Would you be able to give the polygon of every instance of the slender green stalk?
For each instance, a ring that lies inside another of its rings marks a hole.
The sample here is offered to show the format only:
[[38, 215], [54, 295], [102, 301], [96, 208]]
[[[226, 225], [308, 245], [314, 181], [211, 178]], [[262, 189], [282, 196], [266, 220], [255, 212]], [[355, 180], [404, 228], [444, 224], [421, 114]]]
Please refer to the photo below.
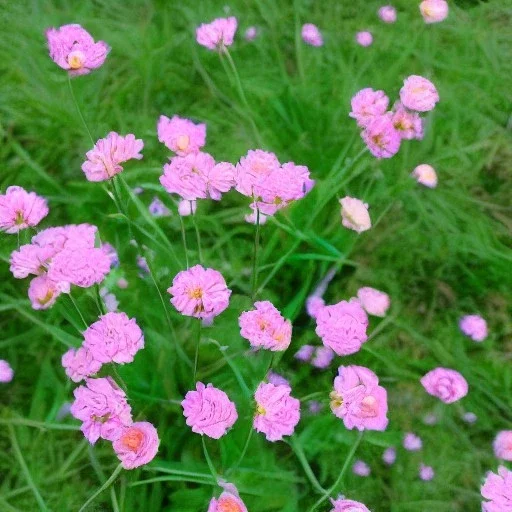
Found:
[[68, 74], [68, 83], [71, 96], [77, 111], [82, 122], [86, 130], [91, 141], [93, 146], [95, 145], [95, 142], [86, 122], [84, 117], [79, 106], [74, 93], [71, 81], [71, 78]]
[[196, 342], [195, 357], [194, 361], [193, 382], [193, 387], [195, 386], [198, 365], [199, 353], [199, 349], [201, 338], [202, 324], [202, 320], [198, 318], [197, 323], [197, 337]]
[[0, 419], [0, 425], [17, 425], [30, 427], [37, 428], [44, 430], [58, 430], [77, 431], [81, 429], [78, 425], [60, 424], [49, 423], [36, 421], [23, 418], [11, 418], [9, 419]]
[[217, 473], [210, 457], [206, 444], [205, 435], [201, 436], [203, 449], [203, 452], [209, 468], [212, 476], [215, 482], [217, 482], [218, 478]]
[[178, 215], [180, 221], [182, 238], [185, 256], [186, 268], [189, 269], [188, 249], [187, 245], [186, 236], [185, 225], [183, 219], [181, 215]]
[[78, 306], [77, 302], [76, 302], [71, 293], [68, 294], [70, 301], [71, 301], [79, 315], [86, 329], [87, 329], [88, 325]]
[[203, 260], [202, 254], [201, 241], [200, 232], [197, 224], [196, 217], [196, 213], [192, 213], [192, 218], [196, 235], [197, 246], [198, 252], [199, 263], [202, 264]]
[[327, 492], [321, 485], [317, 479], [311, 467], [308, 462], [304, 452], [300, 443], [297, 437], [293, 435], [290, 440], [290, 445], [301, 464], [308, 479], [315, 490], [323, 495]]
[[251, 440], [254, 429], [252, 423], [253, 422], [250, 423], [248, 435], [244, 444], [244, 446], [240, 456], [236, 463], [226, 472], [226, 476], [237, 470], [243, 460], [245, 456]]
[[257, 294], [258, 270], [258, 257], [259, 253], [260, 233], [260, 215], [259, 208], [256, 208], [256, 228], [254, 245], [253, 252], [253, 261], [252, 278], [251, 295], [251, 299], [254, 300]]
[[95, 499], [115, 481], [123, 469], [121, 464], [119, 464], [114, 471], [107, 481], [82, 505], [78, 512], [83, 512]]
[[114, 375], [125, 393], [127, 393], [128, 389], [127, 385], [126, 384], [119, 373], [117, 369], [116, 364], [112, 364], [112, 370]]
[[299, 2], [296, 0], [294, 2], [295, 35], [295, 47], [296, 55], [297, 67], [302, 84], [305, 82], [305, 75], [304, 68], [302, 60], [302, 48], [301, 27], [299, 15]]

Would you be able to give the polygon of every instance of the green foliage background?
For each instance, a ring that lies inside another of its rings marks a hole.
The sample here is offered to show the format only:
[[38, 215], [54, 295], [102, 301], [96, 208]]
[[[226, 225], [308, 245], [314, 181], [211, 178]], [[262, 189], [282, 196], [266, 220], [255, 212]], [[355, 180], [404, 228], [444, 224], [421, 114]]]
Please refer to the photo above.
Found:
[[[311, 194], [262, 227], [259, 297], [270, 300], [294, 321], [294, 342], [274, 368], [290, 380], [297, 398], [319, 393], [326, 407], [319, 417], [307, 413], [307, 399], [294, 441], [271, 444], [254, 434], [245, 461], [230, 476], [252, 512], [306, 511], [318, 498], [296, 455], [303, 453], [321, 484], [328, 488], [335, 481], [357, 436], [329, 413], [327, 403], [337, 364], [323, 373], [297, 363], [292, 354], [304, 343], [318, 343], [313, 323], [304, 312], [304, 300], [333, 264], [340, 268], [325, 297], [331, 303], [351, 297], [362, 284], [388, 291], [393, 304], [387, 319], [370, 318], [371, 339], [361, 352], [334, 363], [367, 365], [377, 373], [389, 392], [390, 426], [386, 433], [367, 433], [355, 455], [371, 464], [373, 474], [364, 480], [347, 472], [338, 491], [365, 503], [373, 511], [479, 511], [479, 489], [484, 473], [497, 467], [490, 443], [497, 431], [512, 428], [512, 332], [510, 294], [512, 281], [510, 160], [511, 36], [511, 0], [452, 2], [449, 20], [427, 27], [418, 13], [418, 1], [394, 0], [400, 14], [395, 25], [382, 24], [375, 14], [381, 2], [370, 0], [230, 0], [228, 11], [239, 19], [240, 30], [232, 51], [251, 110], [240, 101], [236, 85], [216, 54], [195, 44], [194, 27], [225, 13], [225, 1], [44, 0], [0, 1], [0, 127], [1, 189], [16, 183], [48, 197], [51, 211], [42, 226], [87, 222], [98, 225], [102, 238], [117, 247], [122, 263], [106, 283], [120, 299], [120, 309], [137, 318], [146, 335], [146, 348], [132, 364], [119, 368], [136, 418], [154, 422], [162, 439], [158, 458], [147, 467], [123, 473], [112, 488], [101, 494], [87, 510], [204, 512], [212, 493], [218, 493], [203, 455], [201, 439], [185, 425], [179, 402], [192, 384], [192, 371], [182, 355], [193, 358], [197, 325], [174, 312], [165, 292], [175, 274], [185, 266], [180, 220], [173, 201], [157, 182], [169, 152], [156, 139], [157, 116], [177, 114], [208, 123], [207, 150], [218, 160], [234, 161], [259, 144], [247, 116], [253, 117], [265, 149], [275, 151], [280, 160], [308, 165], [317, 184]], [[18, 243], [15, 236], [1, 236], [0, 357], [9, 361], [17, 373], [13, 382], [0, 388], [0, 511], [76, 511], [118, 465], [107, 441], [89, 448], [72, 418], [59, 418], [63, 405], [71, 400], [73, 387], [60, 366], [62, 352], [80, 343], [81, 320], [65, 296], [50, 311], [32, 311], [26, 297], [28, 282], [14, 280], [8, 270], [8, 256]], [[221, 202], [201, 201], [196, 217], [205, 265], [221, 270], [234, 294], [229, 309], [202, 335], [199, 378], [224, 389], [236, 401], [240, 419], [225, 439], [206, 442], [217, 472], [224, 474], [240, 456], [253, 415], [252, 393], [268, 365], [268, 354], [250, 355], [238, 331], [237, 316], [249, 306], [254, 227], [243, 222], [247, 201], [232, 191]], [[145, 188], [138, 198], [123, 188], [123, 201], [130, 221], [120, 214], [100, 184], [88, 183], [79, 168], [91, 143], [72, 103], [65, 74], [48, 58], [44, 35], [46, 27], [78, 22], [113, 48], [103, 68], [73, 81], [74, 91], [95, 140], [112, 130], [145, 139], [144, 160], [127, 164], [123, 176], [129, 186]], [[405, 142], [397, 156], [380, 162], [366, 154], [355, 160], [363, 147], [354, 121], [348, 118], [351, 96], [362, 87], [383, 88], [394, 102], [404, 78], [412, 73], [430, 77], [440, 90], [441, 102], [427, 117], [425, 140]], [[469, 380], [470, 394], [459, 403], [447, 407], [425, 393], [417, 380], [437, 365], [456, 368]], [[337, 198], [349, 194], [370, 203], [373, 229], [360, 236], [341, 227]], [[460, 335], [457, 324], [460, 315], [479, 311], [489, 321], [490, 337], [478, 345]], [[420, 188], [408, 175], [419, 163], [430, 163], [439, 173], [437, 190]], [[300, 25], [314, 21], [324, 33], [325, 47], [318, 49], [300, 43]], [[73, 290], [88, 324], [99, 315], [92, 292]], [[144, 244], [152, 275], [139, 279], [132, 237]], [[423, 452], [410, 454], [399, 447], [405, 431], [414, 431], [424, 439]], [[175, 214], [155, 221], [146, 211], [154, 195], [160, 197]], [[193, 219], [184, 218], [189, 262], [199, 259]], [[354, 32], [364, 29], [374, 32], [374, 46], [364, 49], [354, 44]], [[416, 472], [421, 461], [433, 466], [437, 475], [431, 483], [420, 482]], [[385, 446], [398, 446], [398, 462], [389, 469], [380, 460]], [[254, 43], [245, 42], [241, 34], [251, 24], [262, 31]], [[477, 424], [469, 426], [460, 419], [465, 410], [478, 414]], [[421, 419], [432, 411], [440, 418], [437, 426], [426, 426]], [[126, 291], [116, 287], [119, 276], [129, 280]]]

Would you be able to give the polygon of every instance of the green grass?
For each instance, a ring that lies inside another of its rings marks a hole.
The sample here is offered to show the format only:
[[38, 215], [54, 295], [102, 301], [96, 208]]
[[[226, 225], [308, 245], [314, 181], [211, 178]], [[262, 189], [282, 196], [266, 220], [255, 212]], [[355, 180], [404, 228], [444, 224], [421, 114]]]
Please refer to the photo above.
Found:
[[[118, 248], [122, 266], [107, 279], [123, 310], [135, 317], [145, 332], [146, 347], [131, 365], [119, 367], [136, 418], [154, 422], [162, 441], [157, 459], [147, 467], [125, 473], [86, 510], [205, 512], [211, 495], [218, 495], [199, 439], [185, 424], [178, 402], [191, 386], [192, 370], [181, 357], [194, 358], [195, 325], [175, 313], [164, 292], [185, 261], [179, 216], [154, 221], [146, 208], [156, 194], [176, 213], [174, 202], [157, 181], [169, 152], [156, 139], [157, 116], [177, 114], [208, 123], [207, 150], [218, 160], [234, 161], [259, 143], [248, 117], [253, 118], [264, 148], [274, 151], [282, 162], [290, 160], [309, 166], [317, 185], [310, 195], [261, 227], [260, 297], [271, 300], [294, 321], [294, 342], [274, 368], [289, 379], [298, 398], [319, 392], [326, 404], [337, 365], [322, 373], [296, 363], [292, 355], [303, 343], [318, 343], [313, 323], [304, 313], [304, 300], [334, 263], [342, 267], [326, 293], [330, 303], [351, 297], [362, 284], [388, 291], [394, 303], [386, 320], [371, 318], [370, 331], [377, 332], [360, 353], [334, 362], [366, 365], [377, 373], [389, 392], [390, 424], [386, 433], [366, 432], [355, 456], [370, 463], [373, 475], [365, 480], [346, 472], [338, 491], [367, 504], [372, 511], [479, 511], [479, 489], [484, 472], [498, 467], [490, 446], [495, 433], [512, 426], [511, 217], [510, 57], [512, 2], [452, 2], [448, 21], [426, 27], [417, 10], [418, 1], [396, 0], [399, 22], [386, 26], [375, 17], [381, 1], [233, 0], [228, 4], [242, 27], [232, 52], [250, 107], [246, 107], [216, 54], [196, 45], [192, 30], [201, 22], [223, 15], [225, 2], [109, 1], [0, 1], [0, 120], [1, 190], [16, 183], [48, 197], [51, 211], [43, 226], [87, 222], [98, 225], [102, 238]], [[17, 246], [16, 236], [1, 236], [0, 355], [17, 371], [13, 383], [0, 387], [0, 511], [76, 511], [111, 475], [118, 463], [107, 441], [89, 448], [72, 418], [60, 419], [59, 409], [72, 399], [72, 388], [59, 363], [63, 351], [80, 343], [81, 320], [65, 296], [50, 311], [32, 311], [26, 298], [27, 281], [14, 280], [8, 270], [9, 253]], [[205, 264], [221, 271], [234, 292], [230, 307], [202, 337], [198, 377], [225, 390], [236, 401], [240, 419], [226, 438], [205, 442], [216, 471], [223, 475], [239, 458], [250, 426], [253, 407], [250, 396], [268, 365], [267, 353], [250, 356], [237, 328], [237, 316], [249, 305], [254, 227], [242, 222], [248, 204], [233, 191], [220, 202], [204, 201], [199, 205], [197, 219]], [[326, 410], [320, 416], [310, 416], [304, 403], [302, 418], [292, 441], [271, 444], [255, 433], [241, 466], [230, 475], [251, 512], [307, 511], [319, 497], [296, 454], [301, 454], [324, 489], [333, 485], [357, 436]], [[74, 92], [95, 140], [111, 130], [144, 138], [144, 160], [126, 165], [123, 177], [130, 186], [146, 188], [138, 200], [122, 191], [131, 223], [121, 216], [101, 185], [87, 182], [79, 168], [91, 144], [70, 97], [66, 75], [47, 57], [44, 29], [76, 21], [113, 48], [103, 68], [73, 81]], [[405, 142], [398, 156], [381, 162], [365, 153], [353, 166], [351, 161], [363, 148], [354, 122], [348, 118], [351, 96], [364, 86], [385, 90], [394, 102], [404, 78], [412, 73], [430, 77], [440, 90], [441, 102], [428, 117], [425, 140]], [[458, 368], [469, 381], [470, 394], [459, 403], [447, 407], [424, 393], [417, 379], [436, 365]], [[373, 229], [360, 236], [341, 228], [337, 198], [349, 194], [370, 203]], [[490, 338], [478, 346], [458, 333], [457, 320], [465, 312], [480, 312], [489, 321]], [[400, 444], [403, 433], [411, 430], [423, 437], [424, 449], [419, 455], [398, 450], [398, 461], [390, 470], [379, 461], [384, 447]], [[435, 191], [419, 188], [408, 175], [419, 163], [430, 163], [438, 170], [440, 185]], [[320, 50], [297, 43], [297, 32], [306, 20], [320, 25], [327, 43]], [[137, 277], [136, 249], [128, 243], [133, 234], [144, 245], [154, 279]], [[88, 323], [98, 316], [92, 292], [72, 291]], [[197, 242], [191, 217], [184, 218], [189, 261], [198, 262]], [[358, 29], [372, 29], [376, 41], [368, 50], [356, 46], [352, 38]], [[436, 477], [430, 484], [418, 481], [417, 468], [421, 460], [435, 467]], [[253, 44], [244, 43], [241, 32], [254, 23], [262, 34]], [[437, 426], [424, 426], [422, 417], [433, 410], [440, 417]], [[463, 410], [477, 413], [477, 424], [470, 426], [460, 420]], [[125, 291], [114, 285], [121, 275], [131, 283]], [[165, 295], [163, 305], [154, 284]]]

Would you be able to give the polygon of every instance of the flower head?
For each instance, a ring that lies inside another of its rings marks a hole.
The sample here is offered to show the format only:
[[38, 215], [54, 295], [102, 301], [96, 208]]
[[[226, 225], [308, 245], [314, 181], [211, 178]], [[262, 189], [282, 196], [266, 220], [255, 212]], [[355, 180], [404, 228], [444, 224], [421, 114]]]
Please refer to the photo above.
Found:
[[65, 283], [60, 283], [52, 281], [45, 273], [32, 279], [28, 291], [28, 296], [31, 302], [32, 308], [36, 310], [44, 310], [53, 306], [59, 296], [62, 292], [66, 293], [69, 292], [69, 286]]
[[360, 127], [366, 127], [370, 121], [377, 117], [384, 115], [386, 113], [389, 103], [389, 99], [384, 92], [380, 90], [376, 91], [370, 88], [366, 88], [361, 90], [352, 98], [351, 103], [352, 110], [349, 115], [351, 117], [355, 119]]
[[206, 386], [203, 383], [197, 382], [195, 391], [189, 391], [181, 403], [186, 421], [187, 425], [192, 427], [192, 431], [201, 435], [205, 435], [214, 439], [218, 439], [227, 433], [236, 421], [238, 417], [235, 405], [229, 398], [226, 393], [210, 384]]
[[433, 110], [436, 104], [439, 100], [439, 95], [435, 86], [431, 81], [421, 76], [416, 75], [412, 75], [405, 79], [404, 84], [400, 91], [400, 98], [403, 105], [408, 109], [419, 112], [425, 112]]
[[378, 158], [391, 158], [399, 151], [401, 140], [401, 135], [396, 129], [393, 123], [391, 114], [386, 114], [372, 118], [362, 131], [361, 136], [372, 155]]
[[395, 463], [396, 459], [396, 449], [393, 447], [389, 447], [383, 452], [382, 459], [386, 465], [392, 465]]
[[268, 177], [275, 171], [280, 168], [280, 164], [275, 154], [258, 149], [256, 150], [249, 150], [246, 156], [242, 157], [236, 167], [236, 190], [247, 197], [254, 197], [256, 188]]
[[418, 451], [422, 449], [422, 441], [420, 437], [413, 433], [409, 432], [407, 433], [406, 433], [403, 439], [403, 445], [406, 450], [411, 451]]
[[371, 474], [371, 470], [368, 464], [361, 460], [356, 460], [353, 465], [352, 467], [352, 471], [355, 475], [363, 477], [367, 477]]
[[13, 380], [14, 372], [9, 363], [5, 360], [0, 359], [0, 383], [7, 383]]
[[427, 392], [432, 395], [437, 397], [442, 401], [448, 404], [457, 401], [467, 395], [468, 391], [468, 383], [460, 373], [455, 370], [439, 367], [429, 372], [421, 378], [421, 383]]
[[150, 214], [154, 217], [165, 217], [171, 215], [170, 211], [167, 207], [158, 197], [154, 197], [148, 208]]
[[325, 302], [323, 298], [315, 295], [311, 295], [313, 296], [308, 297], [306, 301], [306, 309], [307, 313], [311, 318], [316, 319], [317, 316], [320, 310], [325, 306]]
[[333, 351], [328, 347], [324, 346], [320, 346], [315, 349], [314, 355], [311, 361], [312, 366], [319, 369], [325, 369], [329, 367], [335, 355]]
[[444, 0], [423, 0], [420, 4], [419, 8], [425, 22], [425, 23], [429, 24], [441, 22], [447, 18], [449, 13], [449, 8], [448, 3]]
[[392, 124], [402, 139], [410, 140], [414, 139], [423, 140], [423, 121], [417, 112], [412, 112], [403, 107], [402, 103], [397, 102], [394, 107], [392, 115]]
[[478, 315], [467, 315], [462, 317], [459, 323], [459, 327], [463, 334], [473, 339], [474, 341], [479, 342], [483, 341], [488, 335], [488, 331], [487, 324], [484, 318]]
[[184, 156], [190, 153], [196, 153], [206, 144], [206, 125], [202, 123], [197, 125], [188, 119], [175, 115], [171, 118], [161, 114], [157, 126], [158, 140], [174, 152], [180, 156]]
[[465, 412], [462, 416], [463, 421], [464, 421], [469, 424], [471, 424], [475, 423], [478, 419], [477, 415], [475, 413], [471, 412]]
[[430, 466], [424, 465], [426, 464], [421, 463], [420, 465], [419, 472], [419, 476], [421, 480], [425, 481], [429, 481], [433, 479], [435, 475], [434, 469]]
[[310, 45], [318, 47], [324, 44], [322, 35], [320, 31], [316, 25], [309, 23], [305, 23], [302, 27], [301, 35], [304, 42]]
[[311, 345], [304, 345], [295, 353], [294, 357], [300, 361], [305, 362], [309, 361], [313, 355], [315, 349], [316, 348]]
[[356, 41], [360, 46], [367, 47], [371, 45], [373, 41], [373, 36], [371, 32], [367, 31], [359, 31], [361, 32], [357, 32], [355, 37]]
[[219, 497], [220, 498], [211, 498], [207, 512], [248, 512], [245, 505], [241, 499], [235, 486], [231, 484], [221, 484], [225, 489]]
[[123, 468], [128, 470], [136, 468], [149, 462], [154, 458], [158, 450], [160, 441], [158, 436], [158, 432], [152, 424], [148, 422], [135, 422], [128, 426], [122, 428], [117, 437], [113, 441], [113, 449], [120, 460]]
[[502, 465], [498, 469], [498, 473], [488, 472], [483, 485], [481, 489], [481, 493], [484, 499], [489, 501], [482, 502], [482, 512], [510, 512], [512, 509], [512, 472]]
[[385, 316], [390, 306], [390, 299], [388, 294], [370, 287], [361, 287], [357, 293], [357, 297], [365, 311], [370, 315], [381, 317]]
[[386, 23], [392, 23], [396, 22], [397, 17], [397, 13], [395, 8], [394, 7], [390, 5], [386, 5], [379, 8], [378, 13], [379, 18]]
[[335, 507], [329, 512], [370, 512], [368, 508], [364, 504], [352, 500], [346, 499], [342, 496], [335, 500], [331, 500], [332, 504]]
[[70, 348], [62, 357], [62, 365], [65, 370], [66, 375], [74, 382], [78, 382], [97, 373], [101, 369], [102, 363], [94, 359], [90, 351], [83, 347], [76, 349]]
[[258, 35], [258, 30], [255, 26], [251, 26], [247, 28], [245, 32], [245, 39], [248, 41], [253, 41]]
[[341, 209], [342, 225], [359, 233], [369, 230], [371, 227], [371, 220], [368, 211], [368, 204], [367, 204], [356, 198], [346, 196], [340, 200]]
[[0, 196], [0, 230], [10, 234], [18, 233], [20, 230], [38, 225], [41, 220], [46, 217], [49, 211], [46, 200], [32, 192], [25, 191], [22, 187], [16, 186], [11, 186], [7, 188], [6, 193]]
[[225, 47], [232, 45], [237, 28], [237, 19], [234, 17], [230, 17], [226, 18], [219, 18], [209, 23], [201, 24], [196, 30], [196, 37], [197, 43], [211, 50], [219, 49], [219, 51], [223, 51]]
[[413, 171], [411, 175], [415, 178], [418, 183], [429, 188], [434, 188], [437, 186], [438, 180], [437, 174], [434, 168], [427, 164], [421, 164], [416, 167]]
[[493, 447], [495, 456], [500, 459], [508, 461], [512, 461], [512, 430], [505, 430], [498, 433], [493, 443]]

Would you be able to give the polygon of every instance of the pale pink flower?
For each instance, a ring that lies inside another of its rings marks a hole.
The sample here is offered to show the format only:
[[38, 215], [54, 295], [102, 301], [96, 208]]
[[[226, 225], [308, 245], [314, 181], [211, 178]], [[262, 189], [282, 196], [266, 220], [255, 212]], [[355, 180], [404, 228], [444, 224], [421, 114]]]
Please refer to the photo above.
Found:
[[427, 392], [432, 395], [437, 397], [442, 401], [448, 404], [455, 402], [467, 395], [468, 391], [468, 383], [460, 373], [455, 370], [439, 367], [429, 372], [421, 378], [421, 383]]
[[334, 380], [334, 390], [330, 393], [332, 411], [338, 418], [342, 419], [346, 429], [371, 430], [377, 430], [382, 431], [386, 429], [388, 423], [387, 412], [388, 408], [387, 401], [387, 392], [379, 383], [378, 378], [372, 371], [365, 367], [350, 365], [352, 366], [339, 366], [338, 375]]
[[[252, 212], [244, 217], [245, 221], [251, 224], [257, 225], [256, 224], [258, 221], [258, 213], [253, 208]], [[259, 212], [259, 225], [264, 225], [267, 221], [268, 216], [261, 212]]]
[[203, 383], [197, 382], [195, 391], [188, 391], [184, 399], [181, 403], [186, 421], [187, 425], [192, 427], [192, 431], [201, 435], [205, 435], [214, 439], [218, 439], [227, 433], [237, 420], [238, 416], [235, 405], [229, 398], [225, 392], [216, 388], [211, 383], [206, 386]]
[[309, 361], [313, 355], [315, 349], [316, 348], [311, 345], [304, 345], [295, 353], [294, 357], [300, 361], [305, 362]]
[[257, 432], [263, 432], [267, 440], [272, 442], [282, 440], [283, 436], [288, 436], [293, 434], [295, 427], [299, 421], [300, 417], [300, 401], [290, 396], [291, 388], [285, 385], [280, 385], [276, 386], [270, 383], [260, 383], [254, 395], [256, 403], [256, 412], [253, 423], [253, 426]]
[[6, 383], [11, 382], [14, 376], [14, 372], [9, 363], [5, 360], [0, 359], [0, 383]]
[[449, 13], [449, 8], [448, 3], [444, 0], [423, 0], [420, 4], [419, 8], [425, 22], [425, 23], [429, 24], [441, 22], [447, 18]]
[[236, 169], [231, 163], [225, 162], [220, 162], [207, 170], [206, 174], [207, 192], [210, 197], [215, 200], [220, 200], [223, 192], [225, 193], [235, 186], [235, 181]]
[[248, 340], [252, 348], [262, 348], [274, 351], [283, 351], [287, 349], [291, 341], [292, 331], [292, 326], [290, 321], [284, 318], [271, 302], [267, 301], [254, 302], [255, 309], [250, 311], [243, 312], [239, 318], [239, 323], [241, 330], [241, 336]]
[[422, 449], [422, 441], [420, 437], [414, 434], [414, 433], [410, 432], [406, 433], [403, 439], [403, 446], [406, 450], [411, 451], [418, 451]]
[[408, 109], [419, 112], [425, 112], [433, 110], [436, 104], [439, 100], [439, 94], [434, 84], [424, 77], [416, 75], [412, 75], [404, 80], [404, 84], [400, 91], [400, 98], [403, 105]]
[[319, 369], [325, 369], [329, 367], [335, 355], [333, 351], [328, 347], [324, 346], [320, 346], [315, 349], [314, 355], [311, 361], [311, 365]]
[[121, 172], [123, 168], [120, 164], [132, 159], [141, 160], [143, 157], [140, 152], [143, 148], [144, 144], [141, 139], [136, 139], [133, 134], [122, 136], [115, 132], [110, 132], [106, 137], [97, 141], [92, 150], [86, 153], [87, 160], [83, 163], [81, 168], [85, 174], [88, 181], [95, 182], [104, 181], [110, 179], [117, 174]]
[[379, 18], [386, 23], [392, 23], [396, 22], [397, 17], [397, 13], [395, 8], [394, 7], [390, 5], [386, 5], [379, 8], [378, 13]]
[[367, 334], [368, 318], [364, 310], [356, 299], [352, 299], [350, 302], [342, 301], [334, 305], [326, 306], [320, 310], [316, 319], [316, 333], [321, 338], [324, 345], [332, 349], [337, 355], [342, 356], [352, 354], [358, 352], [363, 344], [367, 339]]
[[32, 308], [36, 310], [44, 310], [53, 306], [61, 292], [68, 293], [70, 288], [64, 283], [53, 282], [45, 273], [32, 279], [28, 291], [28, 296], [31, 302]]
[[324, 298], [312, 295], [306, 301], [306, 309], [307, 313], [311, 318], [316, 319], [317, 316], [320, 310], [325, 306]]
[[67, 352], [63, 354], [61, 362], [67, 376], [74, 382], [78, 382], [97, 373], [100, 369], [102, 365], [99, 361], [95, 360], [90, 351], [83, 347], [76, 349], [70, 348]]
[[119, 304], [119, 302], [114, 294], [108, 291], [107, 287], [103, 287], [99, 289], [99, 294], [103, 302], [107, 312], [117, 312]]
[[463, 414], [462, 418], [466, 423], [471, 424], [475, 423], [478, 419], [477, 415], [475, 413], [471, 412], [467, 412]]
[[248, 41], [253, 41], [258, 35], [258, 30], [255, 26], [251, 26], [250, 28], [249, 26], [245, 32], [245, 39]]
[[372, 118], [368, 123], [360, 134], [372, 155], [378, 158], [391, 158], [399, 151], [401, 140], [400, 134], [394, 127], [392, 119], [392, 114], [386, 114]]
[[382, 459], [387, 465], [392, 465], [395, 463], [396, 459], [396, 449], [393, 447], [389, 447], [383, 452]]
[[275, 154], [258, 149], [256, 150], [249, 150], [246, 156], [242, 157], [236, 167], [236, 190], [247, 197], [255, 197], [255, 188], [263, 182], [267, 177], [280, 168], [280, 164]]
[[427, 164], [421, 164], [416, 167], [413, 171], [411, 175], [415, 178], [418, 183], [429, 188], [434, 188], [437, 186], [438, 180], [437, 174], [434, 168]]
[[64, 25], [57, 29], [51, 28], [46, 31], [46, 36], [49, 48], [49, 53], [52, 60], [60, 67], [68, 71], [71, 76], [83, 75], [89, 73], [94, 69], [98, 68], [103, 64], [110, 49], [108, 45], [102, 41], [95, 42], [91, 35], [83, 28], [77, 24]]
[[124, 289], [128, 288], [129, 284], [128, 280], [127, 279], [122, 277], [118, 279], [116, 284], [120, 289]]
[[219, 18], [209, 23], [202, 23], [196, 30], [196, 39], [197, 43], [211, 50], [217, 49], [222, 51], [233, 43], [234, 38], [237, 28], [237, 19], [234, 17], [229, 17], [227, 18]]
[[343, 496], [339, 496], [337, 500], [331, 500], [331, 502], [334, 507], [330, 512], [370, 512], [370, 510], [362, 503], [347, 499], [346, 500]]
[[6, 193], [0, 196], [0, 230], [10, 234], [18, 233], [20, 230], [38, 225], [41, 220], [48, 215], [49, 210], [45, 199], [32, 192], [28, 192], [21, 187], [17, 186], [11, 186], [7, 188]]
[[485, 319], [478, 315], [467, 315], [462, 317], [459, 323], [459, 326], [463, 334], [471, 338], [477, 342], [482, 342], [488, 335], [488, 331], [487, 324]]
[[195, 213], [197, 209], [197, 201], [193, 200], [186, 200], [184, 199], [179, 202], [178, 207], [178, 212], [180, 216], [187, 216], [195, 214]]
[[77, 225], [70, 225], [48, 228], [40, 232], [31, 239], [32, 243], [40, 247], [51, 248], [55, 251], [55, 253], [63, 249], [94, 248], [97, 231], [97, 227], [86, 223]]
[[512, 472], [502, 465], [498, 469], [498, 473], [488, 472], [486, 476], [486, 479], [481, 489], [481, 493], [484, 499], [489, 500], [482, 502], [482, 512], [512, 512]]
[[360, 46], [367, 47], [371, 45], [373, 41], [373, 36], [371, 32], [367, 31], [359, 31], [361, 32], [357, 32], [355, 37], [356, 41]]
[[360, 127], [366, 127], [370, 121], [385, 114], [388, 108], [389, 103], [389, 99], [383, 91], [379, 90], [375, 91], [370, 88], [365, 88], [356, 93], [351, 100], [352, 111], [350, 112], [349, 116], [355, 119]]
[[18, 279], [24, 278], [31, 274], [36, 276], [44, 274], [47, 271], [48, 265], [56, 251], [49, 247], [41, 247], [37, 245], [30, 244], [26, 244], [11, 253], [10, 260], [10, 270], [14, 277]]
[[176, 309], [185, 316], [191, 316], [203, 319], [217, 316], [221, 313], [228, 307], [231, 290], [229, 290], [223, 277], [219, 272], [210, 268], [206, 269], [199, 264], [187, 270], [179, 272], [174, 278], [172, 286], [166, 291], [174, 297], [170, 301]]
[[88, 327], [83, 334], [84, 338], [83, 346], [88, 350], [96, 360], [102, 363], [109, 363], [114, 362], [120, 364], [129, 363], [133, 361], [135, 355], [139, 350], [144, 348], [144, 336], [135, 319], [130, 319], [124, 312], [109, 312]]
[[310, 45], [318, 47], [323, 45], [323, 39], [322, 35], [320, 31], [316, 25], [309, 23], [305, 23], [302, 27], [301, 35], [304, 42]]
[[356, 475], [362, 477], [367, 477], [371, 474], [371, 470], [369, 466], [364, 461], [360, 460], [356, 460], [353, 465], [352, 468], [352, 472]]
[[340, 200], [341, 209], [342, 225], [359, 233], [369, 230], [371, 227], [371, 219], [368, 210], [368, 204], [356, 198], [346, 196]]
[[420, 465], [419, 472], [419, 476], [421, 480], [426, 481], [430, 481], [434, 478], [435, 474], [434, 469], [430, 466], [424, 465], [426, 464], [421, 463]]
[[239, 496], [238, 491], [233, 484], [224, 483], [220, 483], [225, 490], [218, 498], [211, 498], [207, 512], [248, 512], [247, 508]]
[[175, 115], [171, 118], [161, 114], [157, 126], [158, 140], [165, 145], [172, 151], [181, 156], [197, 152], [206, 144], [206, 124], [196, 124], [188, 119]]
[[170, 211], [167, 207], [158, 197], [154, 197], [148, 208], [149, 213], [154, 217], [165, 217], [171, 215]]
[[420, 116], [417, 112], [412, 112], [403, 107], [404, 106], [398, 101], [394, 106], [392, 114], [392, 123], [395, 129], [401, 137], [403, 139], [410, 140], [415, 139], [419, 140], [423, 139], [424, 134], [423, 131], [423, 122]]
[[493, 447], [495, 456], [500, 459], [508, 461], [512, 461], [512, 430], [505, 430], [498, 433], [493, 443]]
[[160, 441], [158, 436], [158, 432], [152, 424], [148, 422], [135, 422], [121, 430], [118, 437], [113, 442], [113, 448], [124, 469], [130, 470], [149, 463], [155, 457], [158, 450]]
[[80, 386], [74, 390], [75, 399], [70, 409], [72, 415], [83, 422], [81, 430], [92, 445], [100, 438], [112, 441], [117, 438], [125, 426], [132, 424], [131, 409], [127, 402], [125, 394], [110, 377], [105, 378], [86, 379], [86, 386]]
[[361, 287], [357, 293], [357, 297], [365, 311], [370, 315], [380, 317], [384, 317], [386, 314], [390, 306], [390, 299], [388, 294], [370, 287]]
[[269, 371], [267, 375], [267, 381], [275, 386], [284, 385], [291, 387], [289, 381], [285, 378], [279, 374], [276, 373], [272, 371]]

